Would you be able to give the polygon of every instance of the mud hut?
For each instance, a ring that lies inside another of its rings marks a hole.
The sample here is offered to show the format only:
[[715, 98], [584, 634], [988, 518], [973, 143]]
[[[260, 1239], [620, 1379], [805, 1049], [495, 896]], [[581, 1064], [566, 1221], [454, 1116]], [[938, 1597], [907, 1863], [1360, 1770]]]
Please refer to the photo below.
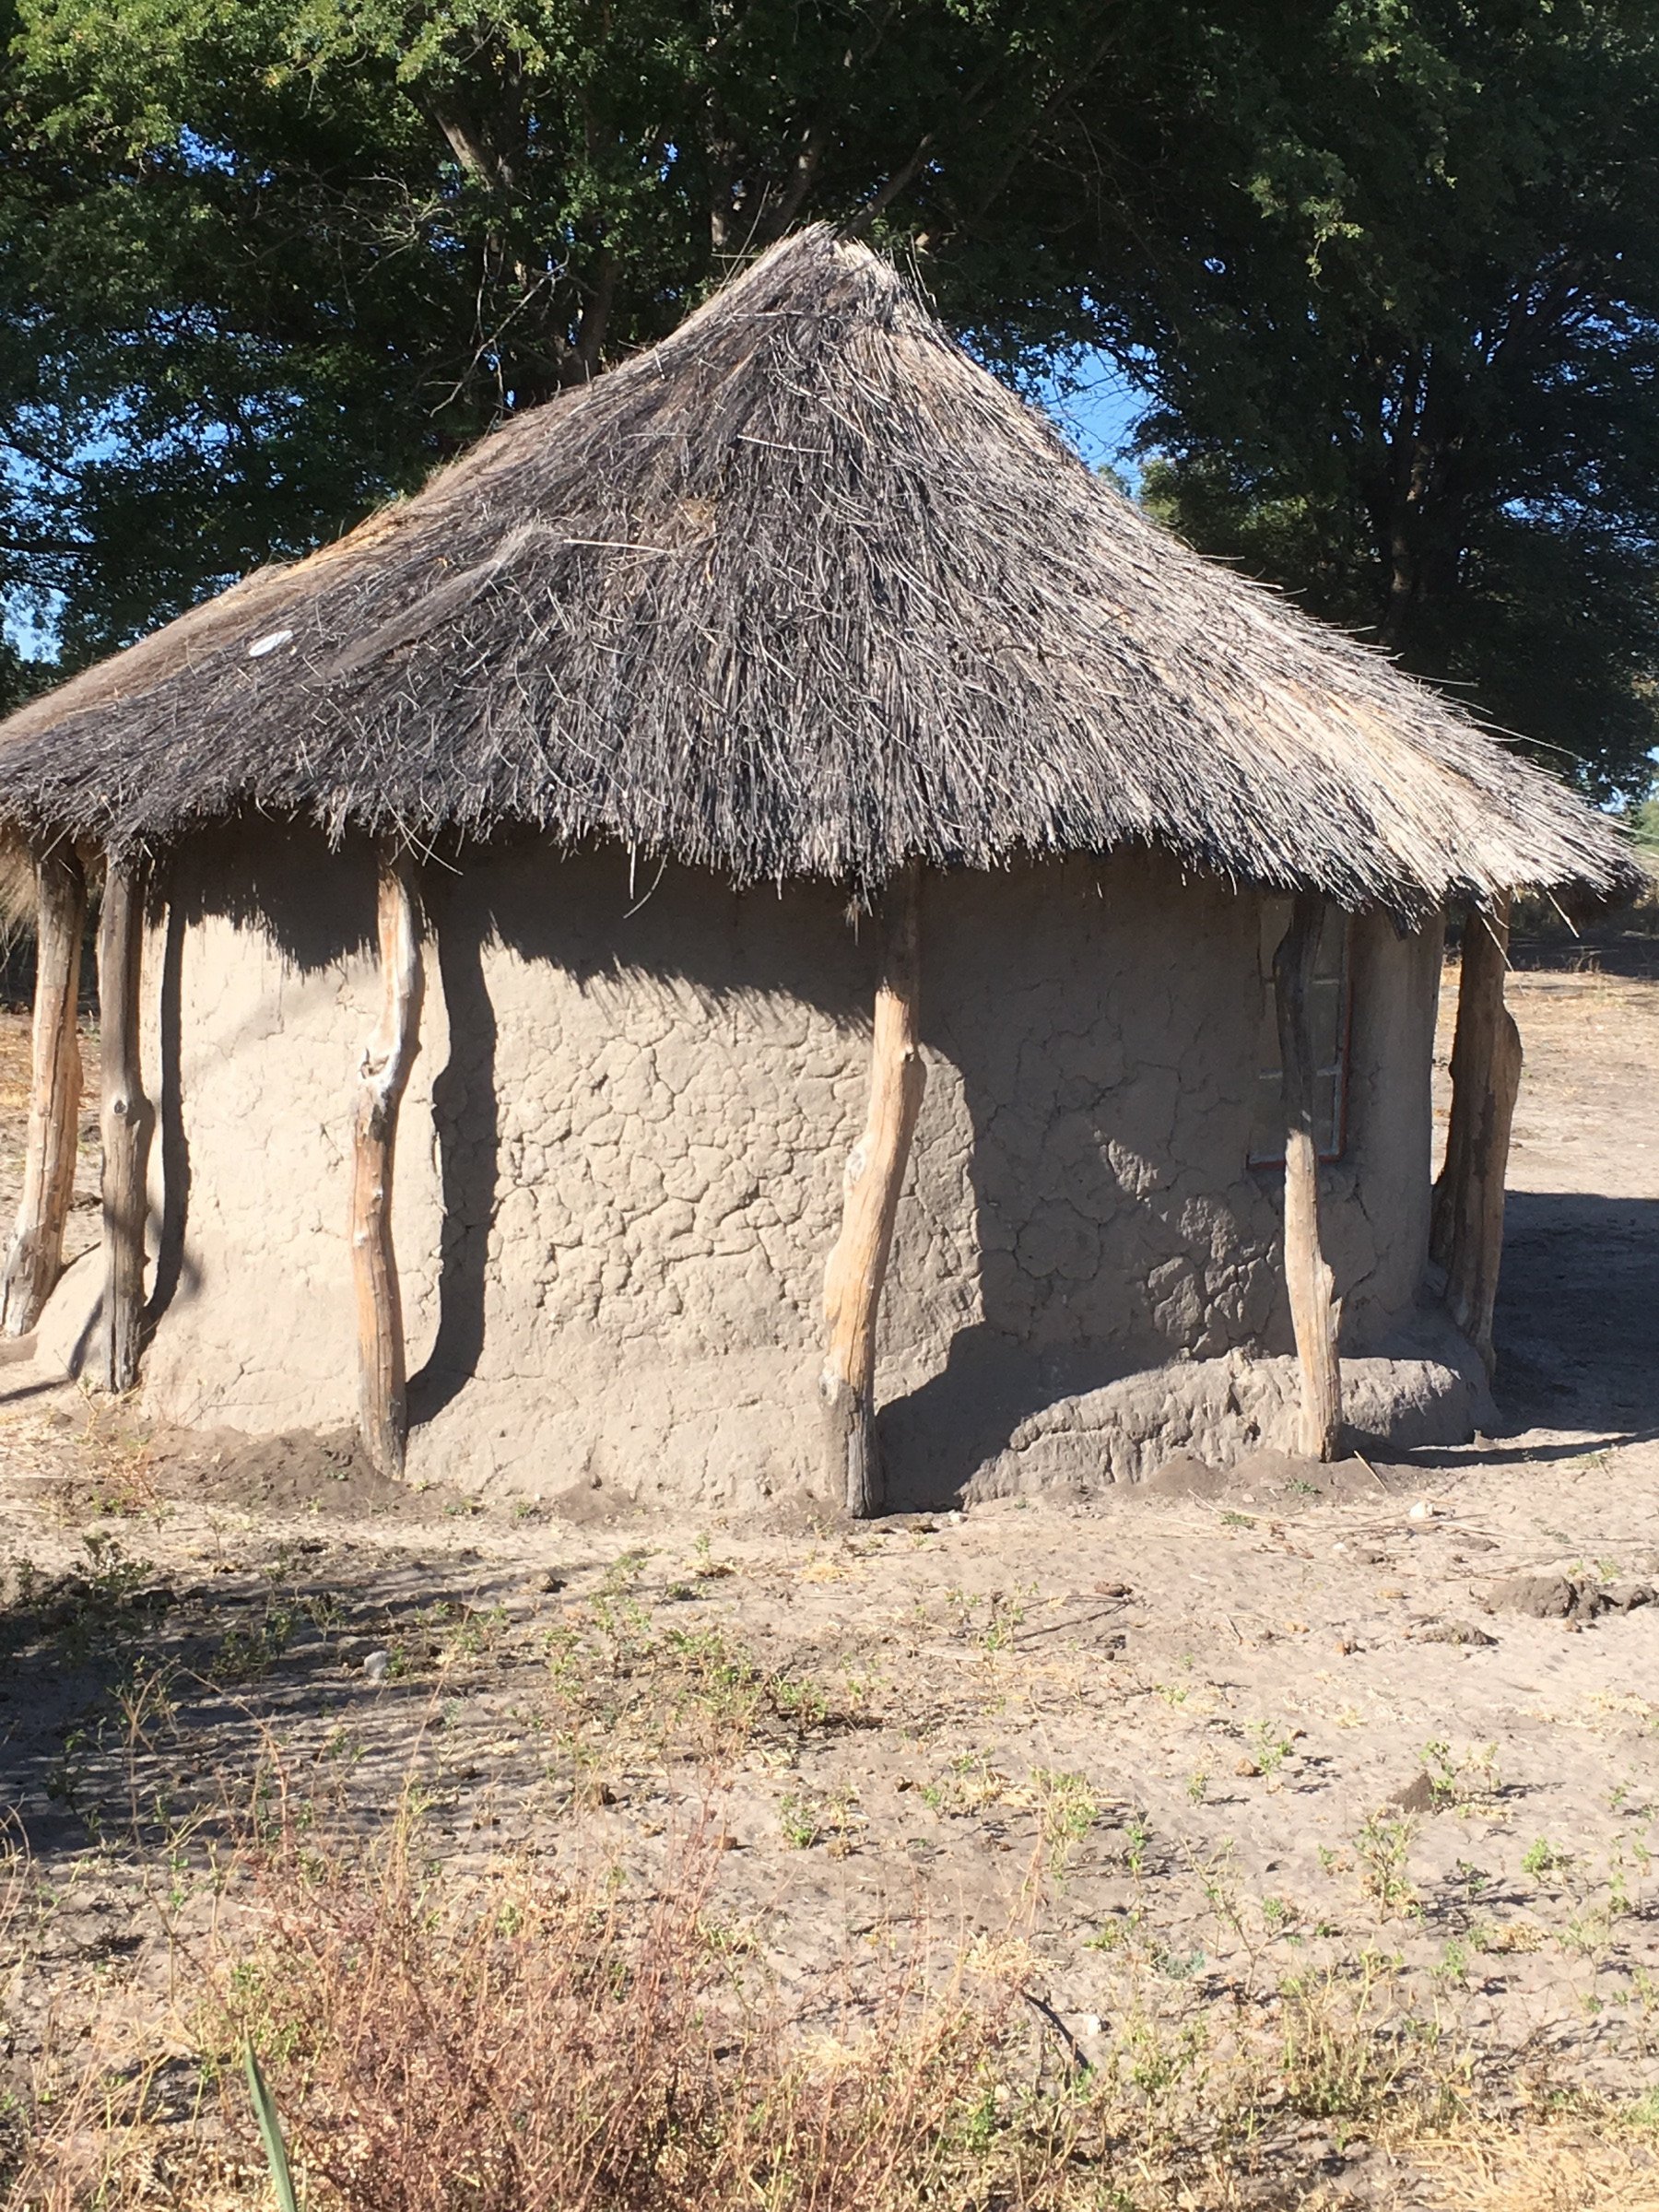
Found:
[[[6, 1278], [5, 1325], [176, 1420], [262, 1431], [357, 1421], [377, 1463], [550, 1495], [578, 1488], [735, 1506], [803, 1486], [867, 1512], [882, 1500], [1138, 1477], [1177, 1446], [1224, 1458], [1263, 1440], [1330, 1455], [1345, 1422], [1402, 1441], [1467, 1430], [1489, 1332], [1517, 1045], [1501, 1001], [1505, 902], [1521, 884], [1617, 892], [1630, 865], [1601, 818], [1376, 654], [1187, 550], [1099, 479], [956, 345], [891, 265], [820, 228], [780, 244], [650, 352], [497, 430], [414, 496], [297, 566], [264, 571], [10, 718], [0, 750], [0, 812], [37, 854], [41, 950], [28, 1182]], [[90, 877], [102, 871], [104, 1245], [57, 1282], [77, 1084], [72, 981]], [[1470, 912], [1453, 1134], [1437, 1217], [1430, 1183], [1430, 1073], [1444, 915]]]

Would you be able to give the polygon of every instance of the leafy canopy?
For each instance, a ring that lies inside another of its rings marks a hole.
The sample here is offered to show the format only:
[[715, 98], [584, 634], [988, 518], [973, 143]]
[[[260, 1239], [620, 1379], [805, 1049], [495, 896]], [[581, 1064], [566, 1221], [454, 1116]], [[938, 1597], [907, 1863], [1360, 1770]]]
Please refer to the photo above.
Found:
[[1191, 253], [1121, 295], [1117, 343], [1136, 348], [1153, 403], [1141, 426], [1150, 504], [1194, 540], [1291, 588], [1317, 612], [1381, 635], [1411, 666], [1471, 696], [1500, 724], [1581, 763], [1588, 786], [1606, 796], [1651, 782], [1659, 622], [1659, 14], [1645, 5], [1517, 0], [1355, 0], [1355, 5], [1265, 11], [1250, 34], [1204, 25], [1190, 50], [1209, 155], [1241, 182], [1194, 233]]
[[[1146, 497], [1184, 533], [1385, 641], [1536, 742], [1571, 754], [1592, 789], [1641, 791], [1653, 742], [1659, 530], [1659, 17], [1644, 0], [0, 0], [0, 101], [10, 153], [0, 173], [0, 588], [42, 610], [71, 663], [108, 650], [247, 569], [330, 537], [511, 408], [534, 403], [666, 331], [737, 258], [798, 222], [825, 215], [914, 252], [935, 298], [993, 365], [1016, 379], [1103, 346], [1145, 391]], [[0, 690], [29, 677], [0, 655]]]

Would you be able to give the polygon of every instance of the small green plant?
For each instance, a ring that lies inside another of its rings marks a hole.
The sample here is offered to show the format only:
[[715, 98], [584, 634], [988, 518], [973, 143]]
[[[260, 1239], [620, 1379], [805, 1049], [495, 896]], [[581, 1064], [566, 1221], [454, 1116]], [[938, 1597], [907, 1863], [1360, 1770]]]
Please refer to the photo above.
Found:
[[1203, 1804], [1207, 1796], [1209, 1779], [1208, 1771], [1202, 1767], [1195, 1770], [1188, 1779], [1185, 1793], [1189, 1801], [1195, 1805]]
[[780, 1830], [784, 1845], [791, 1850], [807, 1850], [823, 1842], [832, 1857], [846, 1856], [854, 1848], [856, 1833], [866, 1824], [854, 1808], [855, 1793], [846, 1788], [823, 1795], [805, 1791], [787, 1793], [779, 1804]]
[[977, 1812], [1002, 1797], [1008, 1788], [1008, 1775], [992, 1766], [983, 1752], [965, 1751], [952, 1759], [942, 1776], [922, 1788], [923, 1801], [942, 1817], [958, 1817]]
[[1355, 1984], [1347, 1985], [1331, 1973], [1293, 1977], [1281, 1983], [1281, 2081], [1290, 2108], [1319, 2120], [1364, 2120], [1384, 2106], [1406, 2062], [1405, 2050], [1394, 2038], [1377, 2033], [1372, 1994], [1381, 1963], [1367, 1959]]
[[1207, 2030], [1204, 2022], [1193, 2018], [1171, 2031], [1164, 2023], [1137, 2015], [1127, 2024], [1124, 2040], [1128, 2061], [1127, 2075], [1135, 2088], [1151, 2100], [1167, 2098], [1186, 2080], [1202, 2076], [1208, 2053]]
[[1466, 1980], [1470, 1959], [1470, 1947], [1466, 1942], [1454, 1938], [1446, 1943], [1440, 1962], [1431, 1970], [1436, 1979], [1451, 1983], [1460, 1983]]
[[1135, 1907], [1103, 1922], [1094, 1934], [1086, 1939], [1084, 1947], [1110, 1954], [1123, 1948], [1139, 1931], [1145, 1917], [1143, 1908]]
[[1000, 1593], [993, 1593], [989, 1602], [989, 1619], [980, 1640], [987, 1653], [1000, 1652], [1012, 1646], [1018, 1630], [1025, 1619], [1025, 1609]]
[[287, 1606], [268, 1606], [262, 1618], [251, 1627], [229, 1630], [205, 1671], [211, 1680], [225, 1682], [259, 1680], [271, 1672], [282, 1658], [296, 1626], [295, 1614]]
[[1086, 1776], [1079, 1771], [1037, 1770], [1032, 1774], [1041, 1835], [1053, 1871], [1062, 1873], [1076, 1850], [1097, 1823], [1101, 1807]]
[[794, 1850], [808, 1850], [821, 1839], [822, 1830], [814, 1802], [803, 1794], [792, 1792], [783, 1795], [779, 1807], [780, 1829], [782, 1840], [787, 1847]]
[[88, 1556], [89, 1567], [86, 1580], [88, 1602], [102, 1609], [120, 1609], [135, 1594], [153, 1570], [149, 1560], [127, 1559], [117, 1536], [93, 1531], [83, 1535], [82, 1543]]
[[1496, 1743], [1469, 1747], [1460, 1755], [1454, 1755], [1448, 1740], [1433, 1739], [1424, 1745], [1419, 1755], [1421, 1767], [1430, 1783], [1435, 1806], [1467, 1812], [1478, 1804], [1488, 1803], [1499, 1795]]
[[1283, 1734], [1275, 1724], [1264, 1719], [1248, 1724], [1244, 1732], [1253, 1760], [1265, 1777], [1277, 1773], [1293, 1749], [1294, 1737]]
[[1125, 1864], [1130, 1874], [1138, 1881], [1145, 1872], [1147, 1849], [1151, 1840], [1151, 1830], [1143, 1816], [1136, 1812], [1126, 1824], [1124, 1832]]
[[728, 1562], [714, 1559], [712, 1553], [712, 1539], [706, 1532], [697, 1537], [694, 1546], [694, 1564], [692, 1571], [698, 1580], [704, 1581], [722, 1579], [731, 1576], [737, 1571]]
[[1386, 1917], [1405, 1913], [1416, 1906], [1416, 1893], [1406, 1871], [1415, 1828], [1409, 1818], [1394, 1818], [1380, 1810], [1368, 1816], [1352, 1842], [1362, 1892], [1378, 1905]]
[[1552, 1875], [1562, 1873], [1571, 1863], [1571, 1855], [1557, 1848], [1545, 1838], [1539, 1837], [1531, 1843], [1523, 1857], [1522, 1864], [1523, 1871], [1533, 1879], [1541, 1880]]

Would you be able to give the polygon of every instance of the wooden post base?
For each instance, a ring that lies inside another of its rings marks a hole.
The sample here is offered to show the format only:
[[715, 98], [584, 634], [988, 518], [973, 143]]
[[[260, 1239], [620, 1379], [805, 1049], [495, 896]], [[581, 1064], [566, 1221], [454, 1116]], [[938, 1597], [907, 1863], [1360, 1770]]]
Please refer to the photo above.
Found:
[[820, 1382], [825, 1465], [853, 1518], [865, 1518], [880, 1512], [885, 1497], [885, 1485], [876, 1429], [874, 1394], [826, 1371]]
[[1446, 1302], [1453, 1319], [1477, 1349], [1489, 1373], [1494, 1370], [1493, 1321], [1501, 1259], [1506, 1172], [1513, 1115], [1524, 1064], [1519, 1031], [1504, 1003], [1511, 901], [1503, 897], [1488, 912], [1471, 912], [1465, 929], [1456, 1028], [1452, 1058], [1453, 1098], [1445, 1163], [1436, 1191], [1430, 1252], [1447, 1274]]
[[1323, 1254], [1319, 1224], [1317, 1142], [1315, 1125], [1315, 1057], [1307, 1004], [1324, 920], [1324, 902], [1316, 895], [1300, 893], [1296, 899], [1290, 925], [1276, 955], [1274, 966], [1286, 1130], [1284, 1243], [1286, 1277], [1301, 1379], [1299, 1448], [1305, 1457], [1329, 1462], [1338, 1454], [1342, 1422], [1338, 1322], [1333, 1274]]
[[33, 1026], [33, 1074], [22, 1194], [0, 1295], [0, 1331], [18, 1337], [32, 1331], [62, 1271], [63, 1235], [72, 1199], [78, 1148], [78, 1120], [83, 1072], [76, 1025], [82, 943], [88, 910], [85, 873], [72, 846], [61, 845], [37, 859], [38, 947]]
[[400, 1291], [392, 1233], [392, 1206], [396, 1131], [400, 1104], [418, 1046], [422, 985], [418, 908], [414, 865], [406, 853], [388, 853], [381, 863], [378, 896], [378, 932], [382, 1000], [379, 1022], [363, 1054], [355, 1119], [350, 1234], [358, 1311], [359, 1434], [368, 1458], [380, 1474], [402, 1476], [406, 1431], [406, 1364]]
[[869, 1106], [864, 1133], [849, 1157], [843, 1178], [843, 1216], [841, 1234], [826, 1266], [827, 1353], [819, 1387], [824, 1414], [826, 1471], [831, 1495], [844, 1497], [849, 1512], [862, 1518], [881, 1511], [886, 1493], [875, 1426], [875, 1378], [877, 1327], [899, 1200], [926, 1079], [918, 1040], [920, 963], [919, 872], [913, 865], [893, 881], [886, 900], [883, 966], [876, 1001]]

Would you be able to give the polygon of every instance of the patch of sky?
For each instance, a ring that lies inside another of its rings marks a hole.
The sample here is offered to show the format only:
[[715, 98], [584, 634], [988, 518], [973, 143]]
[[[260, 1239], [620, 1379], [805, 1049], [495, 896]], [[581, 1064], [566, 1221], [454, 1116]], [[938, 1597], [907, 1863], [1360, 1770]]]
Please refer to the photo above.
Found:
[[180, 131], [178, 143], [180, 155], [186, 170], [198, 172], [212, 171], [225, 174], [233, 173], [237, 165], [237, 157], [232, 149], [213, 143], [184, 125]]
[[42, 592], [27, 595], [7, 594], [0, 602], [0, 636], [26, 661], [55, 661], [59, 649], [64, 599], [61, 594]]
[[1132, 495], [1138, 488], [1141, 464], [1132, 443], [1135, 423], [1147, 406], [1147, 398], [1120, 363], [1103, 352], [1090, 351], [1057, 364], [1028, 387], [1028, 396], [1043, 408], [1068, 441], [1092, 469], [1111, 471]]

